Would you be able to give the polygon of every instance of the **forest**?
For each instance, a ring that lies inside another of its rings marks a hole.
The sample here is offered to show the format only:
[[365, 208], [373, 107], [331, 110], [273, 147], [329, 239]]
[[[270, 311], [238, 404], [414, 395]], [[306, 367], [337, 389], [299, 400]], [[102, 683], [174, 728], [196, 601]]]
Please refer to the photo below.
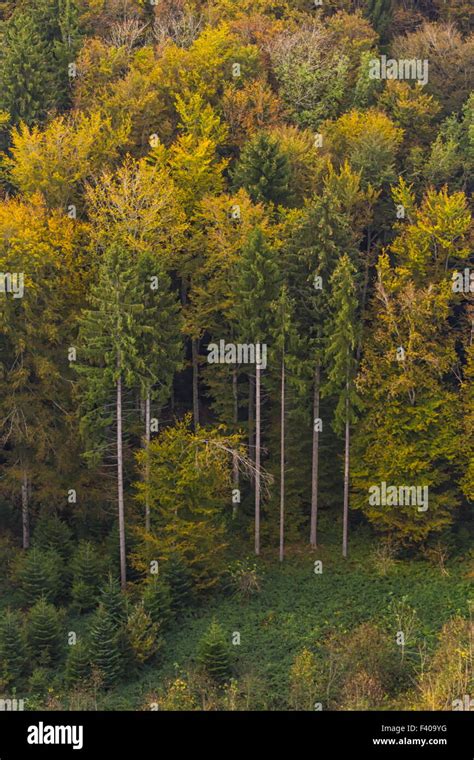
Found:
[[472, 587], [474, 572], [474, 281], [472, 207], [474, 184], [474, 9], [467, 0], [3, 0], [0, 7], [0, 697], [2, 709], [175, 711], [474, 710]]

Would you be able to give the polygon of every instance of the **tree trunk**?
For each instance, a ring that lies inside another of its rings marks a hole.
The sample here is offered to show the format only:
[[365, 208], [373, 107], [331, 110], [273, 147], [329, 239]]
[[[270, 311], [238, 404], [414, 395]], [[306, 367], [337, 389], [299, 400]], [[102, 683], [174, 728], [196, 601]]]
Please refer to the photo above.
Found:
[[147, 393], [145, 401], [145, 443], [146, 449], [145, 472], [146, 491], [145, 514], [145, 529], [149, 534], [151, 526], [150, 515], [149, 494], [148, 494], [150, 474], [150, 469], [149, 450], [151, 435], [150, 436], [151, 403], [151, 398], [150, 389], [147, 389]]
[[284, 530], [285, 508], [285, 363], [283, 357], [281, 371], [281, 422], [280, 445], [280, 539], [279, 560], [283, 563], [284, 555]]
[[318, 359], [315, 370], [314, 385], [313, 408], [313, 429], [312, 452], [312, 477], [311, 502], [310, 545], [316, 549], [317, 543], [317, 527], [318, 505], [319, 451], [319, 431], [316, 427], [315, 421], [319, 419], [320, 397], [320, 363]]
[[[237, 369], [234, 367], [232, 375], [233, 401], [233, 419], [235, 431], [237, 431], [238, 423], [238, 380]], [[237, 453], [233, 453], [233, 489], [239, 489], [239, 465]], [[233, 501], [233, 520], [237, 517], [239, 509], [239, 504], [237, 501]]]
[[29, 507], [28, 486], [28, 476], [26, 470], [23, 468], [22, 477], [21, 493], [22, 507], [22, 525], [23, 549], [28, 549], [30, 545]]
[[261, 408], [260, 375], [261, 369], [257, 365], [256, 370], [256, 432], [255, 455], [255, 554], [260, 555], [260, 452], [261, 424]]
[[193, 411], [194, 429], [196, 429], [199, 424], [199, 386], [198, 388], [199, 378], [198, 358], [199, 342], [197, 339], [193, 338], [192, 341], [192, 385], [193, 407]]
[[349, 407], [348, 383], [347, 386], [346, 409], [345, 440], [344, 474], [344, 495], [343, 518], [343, 557], [347, 557], [348, 539], [348, 525], [349, 503], [349, 472], [350, 440]]
[[249, 374], [249, 388], [248, 411], [248, 439], [249, 457], [252, 461], [254, 458], [254, 431], [255, 427], [254, 412], [254, 405], [255, 385], [253, 376]]
[[116, 402], [117, 426], [117, 474], [118, 496], [119, 537], [120, 549], [120, 565], [121, 587], [125, 590], [126, 584], [126, 556], [125, 533], [124, 498], [123, 473], [123, 456], [122, 423], [122, 379], [120, 374], [117, 381], [117, 398]]

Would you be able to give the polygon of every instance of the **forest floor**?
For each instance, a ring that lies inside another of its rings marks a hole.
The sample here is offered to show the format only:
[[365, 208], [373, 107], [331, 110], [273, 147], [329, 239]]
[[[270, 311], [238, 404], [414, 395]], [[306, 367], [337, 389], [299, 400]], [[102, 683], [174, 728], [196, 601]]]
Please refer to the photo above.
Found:
[[[240, 633], [240, 645], [233, 646], [233, 666], [237, 675], [244, 673], [265, 684], [269, 709], [283, 708], [287, 699], [289, 670], [296, 654], [306, 647], [322, 657], [321, 647], [330, 635], [337, 632], [348, 634], [360, 624], [369, 621], [380, 626], [395, 639], [398, 625], [390, 607], [390, 601], [403, 599], [417, 612], [416, 653], [420, 642], [426, 641], [427, 652], [432, 651], [443, 623], [455, 615], [468, 616], [468, 596], [473, 594], [467, 563], [459, 557], [448, 562], [444, 570], [423, 559], [395, 560], [385, 567], [374, 558], [374, 537], [363, 528], [351, 536], [349, 559], [342, 559], [336, 535], [332, 536], [314, 553], [306, 547], [291, 547], [283, 564], [279, 565], [274, 551], [263, 553], [258, 565], [262, 579], [261, 591], [246, 599], [225, 592], [215, 593], [173, 625], [166, 633], [165, 642], [157, 664], [151, 665], [134, 681], [103, 697], [100, 707], [104, 709], [145, 709], [146, 695], [160, 690], [195, 664], [198, 642], [215, 617], [231, 640], [235, 633]], [[315, 562], [322, 560], [322, 573], [315, 573]]]

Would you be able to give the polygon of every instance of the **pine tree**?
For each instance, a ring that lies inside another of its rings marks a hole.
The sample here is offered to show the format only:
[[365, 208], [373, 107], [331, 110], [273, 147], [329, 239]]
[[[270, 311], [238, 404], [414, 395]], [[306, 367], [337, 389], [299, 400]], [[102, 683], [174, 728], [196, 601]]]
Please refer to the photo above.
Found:
[[219, 684], [223, 684], [229, 679], [231, 672], [230, 657], [229, 648], [222, 627], [218, 624], [216, 620], [213, 620], [209, 628], [200, 641], [198, 645], [198, 659], [200, 663], [205, 669], [208, 675]]
[[[105, 431], [111, 423], [115, 424], [118, 517], [120, 548], [120, 572], [122, 589], [126, 587], [126, 543], [123, 465], [123, 395], [125, 390], [134, 388], [149, 377], [144, 337], [153, 329], [153, 316], [145, 306], [145, 290], [150, 285], [143, 280], [143, 273], [130, 252], [118, 244], [113, 244], [104, 252], [90, 298], [90, 308], [83, 313], [81, 319], [79, 360], [76, 367], [81, 376], [80, 391], [82, 398], [82, 428], [84, 436], [93, 446], [88, 456], [96, 462], [104, 445]], [[113, 412], [108, 411], [111, 392], [114, 396]]]
[[76, 684], [80, 682], [84, 683], [90, 678], [91, 672], [91, 658], [88, 646], [83, 641], [79, 641], [74, 645], [70, 645], [65, 668], [65, 677], [68, 685]]
[[[243, 248], [236, 272], [236, 288], [234, 317], [242, 343], [265, 343], [272, 334], [272, 326], [270, 316], [272, 312], [272, 306], [278, 297], [280, 276], [275, 253], [261, 228], [257, 227], [249, 236], [247, 243]], [[260, 552], [261, 446], [261, 366], [255, 365], [255, 429], [256, 433], [255, 450], [255, 552], [257, 556]]]
[[37, 523], [33, 535], [33, 546], [38, 549], [43, 551], [54, 550], [65, 562], [69, 559], [72, 548], [71, 544], [72, 532], [68, 525], [56, 515], [42, 515]]
[[172, 618], [171, 603], [171, 589], [169, 584], [164, 580], [155, 575], [146, 582], [142, 598], [145, 610], [149, 614], [152, 621], [160, 626], [160, 630], [164, 630]]
[[13, 124], [22, 121], [29, 125], [42, 121], [54, 103], [54, 80], [48, 62], [50, 48], [41, 35], [29, 12], [14, 13], [4, 26], [4, 41], [0, 70], [0, 108], [9, 111]]
[[265, 133], [260, 133], [245, 145], [233, 175], [233, 182], [236, 187], [244, 187], [254, 202], [271, 202], [277, 204], [284, 204], [290, 202], [289, 186], [290, 170], [287, 157], [280, 150], [277, 139]]
[[33, 660], [44, 666], [48, 666], [57, 660], [61, 654], [63, 636], [61, 623], [59, 613], [53, 605], [49, 603], [44, 599], [40, 599], [31, 609], [28, 617], [27, 628], [28, 643], [32, 653]]
[[72, 590], [72, 600], [74, 609], [80, 612], [85, 612], [93, 608], [96, 602], [98, 595], [102, 572], [102, 562], [95, 547], [91, 542], [85, 541], [81, 541], [77, 549], [72, 562], [73, 579]]
[[187, 566], [178, 555], [173, 554], [165, 566], [163, 572], [164, 579], [169, 586], [171, 594], [171, 609], [174, 614], [179, 614], [192, 603], [194, 595], [193, 591], [192, 576]]
[[20, 558], [16, 573], [22, 597], [25, 603], [30, 605], [43, 598], [55, 601], [60, 594], [64, 582], [63, 563], [59, 554], [51, 550], [43, 551], [33, 547], [28, 553]]
[[373, 27], [379, 34], [382, 43], [386, 43], [388, 39], [388, 34], [390, 30], [390, 26], [392, 21], [393, 7], [393, 0], [366, 0], [367, 4], [367, 15]]
[[350, 429], [355, 419], [355, 412], [359, 404], [354, 382], [357, 365], [355, 354], [357, 343], [357, 316], [358, 304], [355, 280], [355, 268], [345, 253], [340, 259], [331, 278], [331, 290], [330, 303], [331, 315], [327, 329], [327, 341], [325, 356], [328, 367], [328, 377], [323, 393], [336, 395], [337, 400], [333, 423], [336, 433], [345, 433], [344, 468], [343, 538], [342, 545], [343, 556], [347, 557], [348, 537], [350, 454]]
[[125, 623], [127, 616], [127, 600], [121, 592], [119, 583], [117, 579], [110, 574], [107, 582], [100, 590], [100, 601], [101, 605], [107, 613], [115, 626], [118, 628]]
[[0, 623], [0, 658], [1, 668], [0, 673], [3, 681], [9, 684], [18, 685], [28, 671], [29, 659], [25, 631], [22, 618], [19, 613], [7, 610]]
[[116, 624], [109, 613], [101, 603], [95, 615], [89, 630], [91, 654], [91, 661], [94, 667], [98, 669], [103, 679], [103, 685], [107, 688], [114, 686], [122, 674], [122, 653]]

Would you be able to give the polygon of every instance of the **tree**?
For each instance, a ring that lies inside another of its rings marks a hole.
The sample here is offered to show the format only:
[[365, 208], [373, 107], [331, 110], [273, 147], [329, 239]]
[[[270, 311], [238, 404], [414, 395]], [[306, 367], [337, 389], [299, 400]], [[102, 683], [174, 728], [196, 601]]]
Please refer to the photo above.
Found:
[[333, 424], [336, 432], [345, 432], [344, 467], [343, 541], [342, 548], [343, 557], [347, 557], [348, 537], [349, 502], [350, 452], [350, 429], [355, 420], [355, 413], [359, 403], [355, 385], [356, 363], [355, 352], [357, 344], [357, 318], [358, 304], [355, 277], [355, 268], [345, 253], [340, 259], [331, 278], [331, 288], [330, 303], [331, 315], [327, 329], [327, 342], [325, 352], [325, 357], [328, 364], [328, 377], [324, 390], [326, 394], [335, 394], [337, 398]]
[[[223, 435], [219, 430], [205, 429], [189, 430], [189, 417], [164, 430], [151, 443], [149, 449], [149, 481], [139, 481], [137, 498], [142, 504], [147, 498], [151, 512], [151, 533], [137, 529], [140, 542], [133, 556], [134, 566], [142, 572], [149, 572], [151, 562], [164, 563], [164, 578], [171, 585], [172, 604], [176, 609], [182, 602], [180, 597], [189, 591], [189, 573], [199, 588], [209, 588], [217, 584], [226, 545], [224, 511], [231, 488], [231, 459], [234, 450], [240, 450], [237, 438]], [[137, 458], [141, 470], [144, 466], [147, 458], [146, 452], [138, 452]]]
[[246, 189], [254, 203], [286, 203], [290, 200], [289, 195], [289, 186], [290, 172], [288, 160], [285, 154], [281, 152], [277, 139], [263, 132], [258, 134], [247, 143], [244, 147], [238, 163], [233, 174], [233, 181], [236, 188], [241, 187]]
[[42, 551], [51, 551], [56, 552], [65, 562], [69, 559], [72, 549], [71, 544], [72, 532], [68, 525], [56, 515], [41, 515], [36, 525], [33, 536], [33, 546]]
[[102, 572], [102, 562], [95, 546], [91, 542], [83, 540], [79, 544], [74, 556], [72, 563], [73, 578], [72, 589], [72, 602], [75, 609], [80, 613], [92, 609], [95, 605], [98, 595]]
[[66, 662], [65, 671], [66, 682], [70, 686], [80, 683], [84, 684], [90, 678], [91, 672], [90, 653], [89, 648], [85, 642], [81, 641], [77, 641], [75, 645], [70, 646]]
[[213, 620], [209, 628], [200, 641], [198, 647], [198, 660], [208, 674], [216, 683], [221, 684], [226, 683], [231, 673], [229, 648], [226, 641], [224, 631], [217, 621]]
[[[238, 325], [238, 337], [242, 337], [243, 343], [264, 344], [271, 334], [271, 322], [269, 318], [273, 303], [278, 297], [279, 270], [275, 260], [275, 251], [261, 227], [257, 227], [250, 234], [243, 248], [237, 268], [236, 281], [236, 291], [240, 295], [235, 305], [235, 320]], [[255, 449], [255, 554], [260, 555], [260, 510], [261, 486], [261, 365], [256, 364], [255, 371], [256, 380], [255, 385], [255, 428], [256, 432]]]
[[25, 603], [31, 605], [43, 598], [53, 601], [57, 600], [63, 585], [62, 572], [63, 561], [58, 553], [52, 550], [43, 550], [32, 548], [30, 552], [21, 556], [15, 573], [19, 584], [22, 597]]
[[[121, 586], [126, 587], [126, 550], [123, 463], [123, 390], [134, 388], [148, 376], [148, 367], [144, 350], [144, 335], [153, 329], [152, 314], [145, 304], [145, 290], [148, 284], [142, 280], [142, 273], [127, 250], [114, 243], [103, 255], [89, 299], [90, 308], [81, 314], [79, 339], [80, 345], [79, 360], [76, 367], [81, 377], [79, 388], [82, 400], [82, 430], [85, 437], [93, 445], [88, 455], [94, 462], [99, 458], [100, 447], [104, 450], [104, 436], [107, 426], [113, 422], [115, 426], [118, 520], [119, 526]], [[115, 395], [113, 412], [107, 406], [111, 393]]]
[[[171, 588], [169, 583], [156, 575], [151, 575], [145, 584], [142, 598], [145, 610], [149, 615], [153, 623], [157, 624], [163, 631], [169, 623], [172, 616], [171, 605], [172, 605]], [[185, 603], [189, 600], [185, 599]], [[191, 585], [189, 582], [189, 589]]]
[[92, 665], [99, 670], [103, 680], [102, 682], [105, 688], [109, 688], [115, 685], [122, 674], [123, 669], [122, 664], [122, 655], [117, 627], [110, 614], [101, 603], [96, 613], [90, 626], [89, 635], [90, 641], [91, 659]]
[[143, 602], [134, 606], [129, 614], [126, 626], [126, 631], [127, 641], [131, 651], [134, 663], [139, 666], [151, 659], [157, 652], [162, 642], [159, 636], [159, 627], [151, 618], [149, 614], [145, 611]]
[[22, 679], [27, 673], [29, 665], [29, 661], [26, 637], [23, 621], [21, 615], [17, 612], [12, 611], [8, 609], [4, 615], [0, 625], [0, 650], [1, 674], [2, 680], [6, 683], [14, 685], [19, 685]]
[[61, 652], [61, 647], [63, 636], [62, 627], [59, 613], [54, 606], [42, 598], [30, 610], [27, 623], [27, 631], [28, 643], [32, 653], [33, 660], [44, 666], [48, 666], [59, 659]]
[[393, 5], [392, 0], [366, 0], [367, 9], [366, 7], [367, 15], [374, 29], [379, 33], [381, 42], [383, 43], [387, 42], [388, 35], [390, 30], [390, 26], [392, 21]]
[[29, 125], [41, 122], [54, 104], [54, 80], [48, 60], [49, 49], [33, 20], [30, 13], [16, 12], [3, 26], [3, 51], [1, 59], [0, 90], [0, 107], [8, 111], [13, 123], [23, 122]]

